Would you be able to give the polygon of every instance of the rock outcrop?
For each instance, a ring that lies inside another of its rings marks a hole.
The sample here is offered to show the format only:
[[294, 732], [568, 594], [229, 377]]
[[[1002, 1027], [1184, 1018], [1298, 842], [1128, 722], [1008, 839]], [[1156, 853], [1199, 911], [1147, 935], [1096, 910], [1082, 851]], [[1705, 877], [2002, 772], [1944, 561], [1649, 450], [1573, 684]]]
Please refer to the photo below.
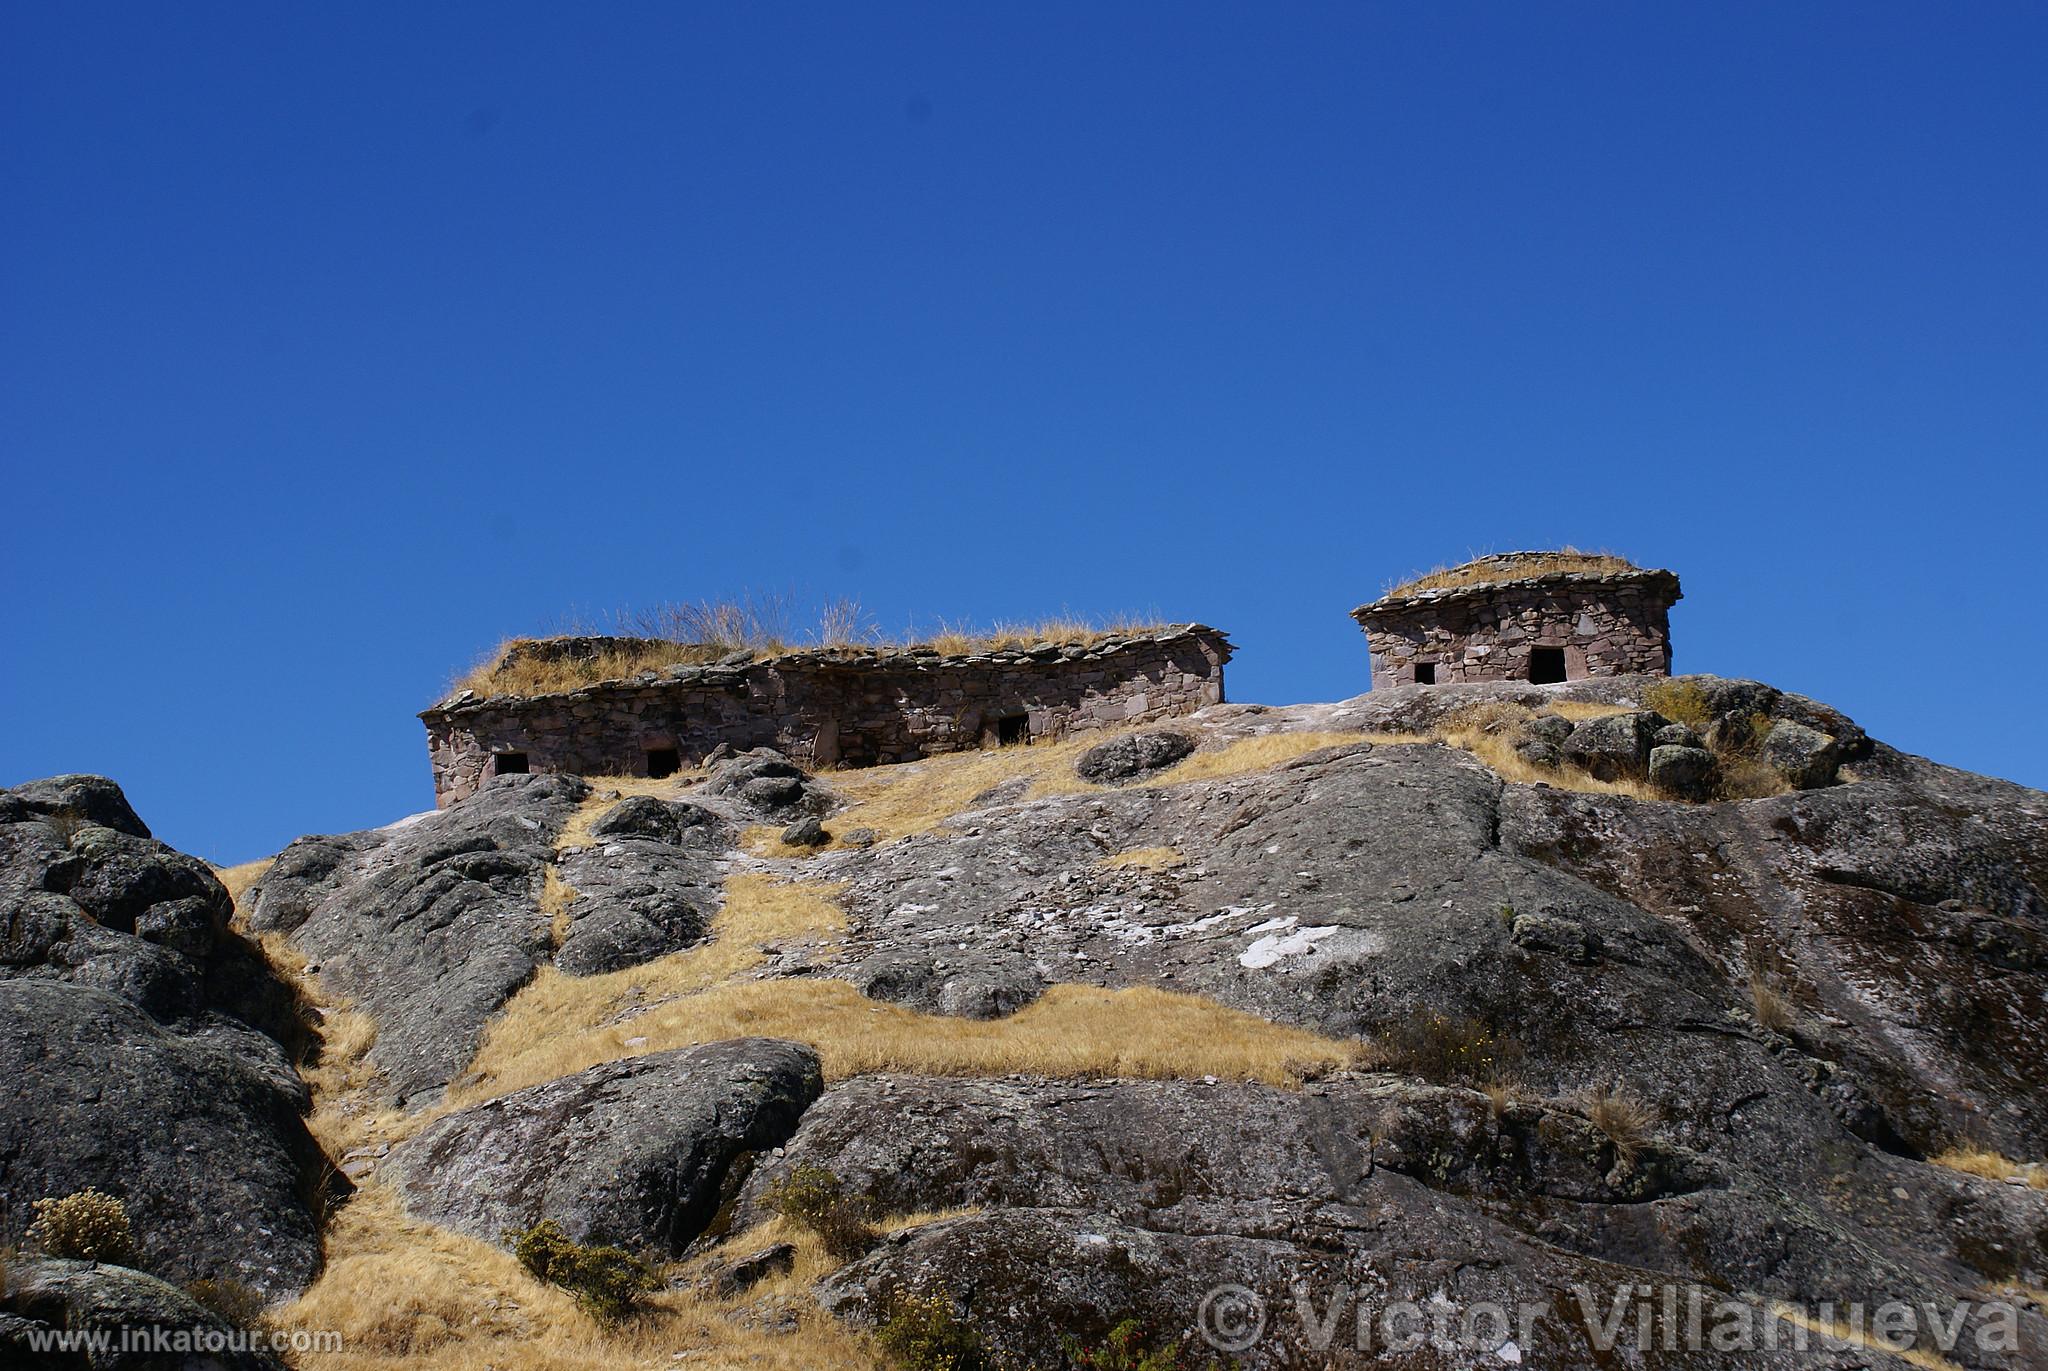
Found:
[[576, 1240], [677, 1253], [709, 1224], [718, 1210], [728, 1171], [739, 1158], [783, 1144], [822, 1087], [817, 1056], [808, 1046], [766, 1039], [739, 1039], [608, 1063], [441, 1118], [392, 1155], [379, 1174], [395, 1183], [412, 1212], [488, 1242], [547, 1218]]
[[[31, 1257], [10, 1260], [6, 1289], [0, 1293], [0, 1352], [6, 1366], [26, 1371], [285, 1371], [285, 1363], [273, 1354], [262, 1334], [232, 1325], [176, 1287], [141, 1271], [94, 1263]], [[52, 1335], [90, 1335], [98, 1332], [109, 1340], [103, 1350], [59, 1350], [44, 1345]], [[147, 1343], [125, 1350], [120, 1341], [126, 1329], [163, 1341], [161, 1350]]]
[[430, 1100], [473, 1058], [486, 1020], [554, 953], [550, 922], [538, 903], [555, 840], [590, 788], [573, 777], [516, 775], [494, 779], [466, 803], [395, 827], [345, 835], [302, 838], [288, 847], [249, 895], [252, 928], [285, 933], [314, 960], [323, 983], [356, 1003], [374, 1018], [379, 1030], [372, 1056], [396, 1100], [409, 1103]]
[[727, 825], [703, 806], [642, 796], [629, 798], [605, 813], [592, 828], [592, 844], [562, 853], [561, 878], [576, 894], [568, 907], [568, 927], [554, 959], [559, 969], [574, 975], [598, 974], [653, 960], [699, 941], [719, 905], [724, 856], [732, 839]]
[[319, 1225], [326, 1203], [347, 1189], [310, 1138], [302, 1119], [309, 1099], [293, 1068], [308, 1039], [293, 992], [271, 973], [256, 949], [229, 928], [233, 902], [205, 864], [154, 841], [113, 782], [98, 777], [59, 777], [0, 792], [0, 1074], [10, 1093], [0, 1119], [0, 1241], [18, 1241], [32, 1216], [31, 1202], [95, 1187], [124, 1201], [146, 1267], [176, 1280], [233, 1279], [274, 1295], [302, 1289], [320, 1265]]

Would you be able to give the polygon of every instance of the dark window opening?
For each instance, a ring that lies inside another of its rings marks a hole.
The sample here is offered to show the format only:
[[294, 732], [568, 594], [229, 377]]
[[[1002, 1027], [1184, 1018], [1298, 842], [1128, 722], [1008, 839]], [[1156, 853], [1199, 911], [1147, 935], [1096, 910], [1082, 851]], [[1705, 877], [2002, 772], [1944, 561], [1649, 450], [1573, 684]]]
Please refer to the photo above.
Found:
[[679, 750], [674, 747], [650, 747], [645, 751], [646, 773], [648, 777], [657, 779], [671, 776], [681, 769]]
[[1560, 647], [1536, 647], [1531, 650], [1529, 680], [1537, 684], [1559, 683], [1567, 680], [1565, 650]]
[[1000, 718], [996, 721], [997, 729], [997, 741], [999, 746], [1008, 746], [1028, 743], [1029, 739], [1028, 715], [1019, 714]]
[[494, 775], [525, 774], [529, 772], [528, 754], [522, 752], [505, 752], [494, 755]]
[[1414, 680], [1416, 684], [1432, 685], [1436, 683], [1436, 663], [1416, 663], [1414, 669]]

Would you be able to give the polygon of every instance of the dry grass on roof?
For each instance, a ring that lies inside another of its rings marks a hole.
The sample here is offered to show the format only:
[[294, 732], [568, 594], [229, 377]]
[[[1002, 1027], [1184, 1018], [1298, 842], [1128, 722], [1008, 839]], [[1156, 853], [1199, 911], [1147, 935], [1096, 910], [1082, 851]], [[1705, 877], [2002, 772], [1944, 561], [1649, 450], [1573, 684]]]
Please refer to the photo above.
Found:
[[480, 697], [558, 694], [678, 665], [705, 665], [741, 648], [772, 656], [800, 649], [883, 651], [929, 648], [948, 656], [1023, 649], [1047, 643], [1058, 646], [1091, 645], [1110, 637], [1152, 634], [1171, 626], [1154, 616], [1122, 615], [1099, 618], [1065, 615], [1034, 621], [1003, 622], [987, 627], [941, 621], [934, 631], [887, 635], [863, 618], [857, 605], [828, 604], [817, 630], [805, 638], [765, 619], [758, 605], [707, 602], [665, 607], [656, 614], [620, 620], [608, 630], [626, 636], [593, 654], [550, 660], [512, 650], [546, 638], [518, 637], [506, 639], [451, 684], [449, 694], [470, 690]]
[[1609, 574], [1642, 570], [1636, 564], [1621, 556], [1604, 552], [1585, 552], [1570, 546], [1527, 559], [1506, 571], [1482, 558], [1453, 566], [1441, 566], [1389, 587], [1385, 596], [1411, 595], [1426, 590], [1449, 589], [1492, 582], [1520, 579], [1560, 572], [1595, 573]]

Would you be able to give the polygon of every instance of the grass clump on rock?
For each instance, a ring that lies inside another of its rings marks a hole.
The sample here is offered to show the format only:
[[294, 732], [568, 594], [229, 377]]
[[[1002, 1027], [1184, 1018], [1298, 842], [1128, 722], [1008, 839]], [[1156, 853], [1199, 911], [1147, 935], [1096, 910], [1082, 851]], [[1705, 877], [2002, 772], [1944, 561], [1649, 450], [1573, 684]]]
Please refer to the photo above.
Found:
[[519, 1263], [534, 1276], [569, 1292], [591, 1318], [604, 1325], [617, 1325], [638, 1311], [645, 1296], [662, 1288], [664, 1283], [658, 1271], [650, 1263], [619, 1247], [580, 1244], [571, 1239], [553, 1220], [543, 1220], [526, 1229], [508, 1233], [506, 1239]]
[[61, 1198], [47, 1198], [34, 1202], [34, 1218], [26, 1234], [29, 1244], [50, 1257], [130, 1266], [136, 1257], [136, 1245], [130, 1221], [121, 1200], [90, 1187]]

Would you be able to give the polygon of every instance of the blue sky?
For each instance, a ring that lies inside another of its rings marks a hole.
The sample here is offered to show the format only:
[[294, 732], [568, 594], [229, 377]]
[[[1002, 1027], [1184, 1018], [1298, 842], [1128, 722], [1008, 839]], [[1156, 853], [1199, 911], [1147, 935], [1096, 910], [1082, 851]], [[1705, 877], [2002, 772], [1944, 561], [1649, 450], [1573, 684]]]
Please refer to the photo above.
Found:
[[2018, 5], [335, 6], [6, 4], [0, 6], [0, 426], [11, 589], [0, 602], [0, 784], [70, 769], [114, 775], [166, 841], [223, 862], [270, 853], [299, 833], [366, 827], [431, 803], [418, 708], [497, 638], [625, 604], [754, 590], [859, 597], [882, 624], [1134, 610], [1225, 625], [1239, 642], [1232, 696], [1280, 703], [1363, 691], [1365, 642], [1344, 612], [1403, 573], [1475, 552], [1576, 542], [1678, 570], [1677, 667], [1756, 677], [1830, 701], [1897, 746], [2037, 785], [2048, 784], [2041, 542], [2048, 407], [2048, 9]]

